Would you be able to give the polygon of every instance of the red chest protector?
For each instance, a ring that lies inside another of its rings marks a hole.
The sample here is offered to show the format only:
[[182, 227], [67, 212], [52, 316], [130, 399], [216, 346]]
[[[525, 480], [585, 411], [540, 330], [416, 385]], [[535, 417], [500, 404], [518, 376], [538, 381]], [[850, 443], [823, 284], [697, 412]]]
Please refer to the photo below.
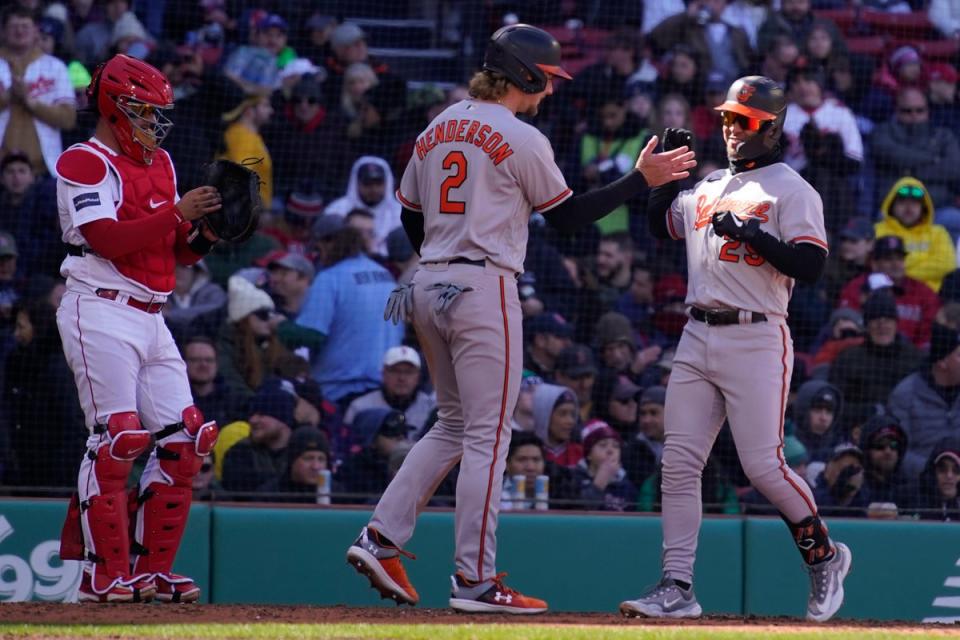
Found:
[[[146, 217], [169, 208], [176, 200], [176, 186], [174, 170], [169, 156], [164, 150], [157, 150], [150, 165], [144, 165], [122, 155], [101, 154], [112, 167], [121, 180], [121, 202], [117, 210], [117, 219], [121, 222]], [[170, 231], [139, 251], [115, 258], [111, 261], [121, 274], [142, 284], [153, 291], [166, 292], [173, 291], [175, 284], [175, 258], [174, 247], [176, 239], [176, 231]]]

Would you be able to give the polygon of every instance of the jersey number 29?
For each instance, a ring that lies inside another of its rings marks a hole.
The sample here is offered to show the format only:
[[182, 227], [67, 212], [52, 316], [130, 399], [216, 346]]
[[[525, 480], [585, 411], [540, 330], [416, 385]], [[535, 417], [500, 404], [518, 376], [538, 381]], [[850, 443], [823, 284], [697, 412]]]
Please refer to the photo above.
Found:
[[461, 200], [450, 199], [450, 191], [459, 188], [467, 178], [467, 161], [462, 151], [450, 151], [442, 161], [442, 169], [447, 170], [453, 169], [453, 172], [444, 179], [440, 187], [440, 198], [439, 213], [461, 215], [465, 214], [465, 202]]
[[766, 260], [756, 252], [749, 244], [745, 244], [740, 241], [732, 240], [727, 240], [722, 246], [718, 256], [721, 261], [737, 263], [741, 260], [741, 255], [737, 252], [743, 244], [744, 250], [742, 258], [745, 263], [753, 267], [761, 266]]

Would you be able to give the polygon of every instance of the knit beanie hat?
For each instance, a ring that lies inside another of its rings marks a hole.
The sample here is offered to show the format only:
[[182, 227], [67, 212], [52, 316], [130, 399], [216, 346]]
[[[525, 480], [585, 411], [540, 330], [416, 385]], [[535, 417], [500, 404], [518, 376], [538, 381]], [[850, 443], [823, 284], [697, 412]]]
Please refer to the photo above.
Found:
[[583, 428], [581, 436], [583, 443], [584, 457], [588, 457], [592, 449], [600, 441], [607, 438], [611, 438], [621, 442], [621, 438], [617, 431], [604, 421], [596, 419], [590, 422]]
[[228, 320], [232, 323], [238, 322], [250, 314], [262, 309], [273, 311], [275, 307], [274, 302], [266, 292], [258, 288], [248, 280], [240, 276], [231, 276], [228, 281]]

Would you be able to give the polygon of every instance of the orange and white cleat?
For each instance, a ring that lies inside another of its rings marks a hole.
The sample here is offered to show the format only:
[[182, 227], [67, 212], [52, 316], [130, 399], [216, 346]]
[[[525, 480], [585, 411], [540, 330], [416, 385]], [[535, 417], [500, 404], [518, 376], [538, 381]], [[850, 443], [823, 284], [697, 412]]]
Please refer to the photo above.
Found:
[[478, 582], [469, 581], [461, 572], [452, 577], [452, 590], [449, 604], [456, 611], [474, 613], [538, 614], [547, 611], [549, 605], [543, 600], [525, 595], [505, 585], [502, 580], [507, 574], [501, 573], [490, 579]]
[[364, 527], [356, 541], [349, 548], [346, 555], [347, 562], [359, 573], [367, 577], [372, 588], [376, 589], [384, 599], [392, 599], [398, 604], [416, 605], [419, 600], [419, 595], [410, 582], [401, 561], [401, 555], [415, 560], [414, 555], [399, 548], [372, 528]]

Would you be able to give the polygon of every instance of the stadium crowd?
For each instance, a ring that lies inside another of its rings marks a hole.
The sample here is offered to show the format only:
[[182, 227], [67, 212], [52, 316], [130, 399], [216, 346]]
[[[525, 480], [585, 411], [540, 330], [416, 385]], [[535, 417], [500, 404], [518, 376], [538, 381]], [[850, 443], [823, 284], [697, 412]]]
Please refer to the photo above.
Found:
[[[329, 3], [256, 0], [16, 0], [3, 11], [0, 34], [0, 492], [38, 492], [73, 485], [86, 431], [56, 327], [55, 312], [63, 288], [54, 163], [61, 150], [93, 133], [85, 92], [95, 66], [117, 52], [146, 60], [168, 75], [176, 96], [172, 130], [164, 145], [174, 159], [181, 193], [198, 185], [205, 164], [218, 156], [252, 164], [270, 211], [255, 236], [241, 246], [219, 243], [205, 261], [177, 269], [176, 287], [162, 312], [184, 356], [196, 403], [223, 431], [194, 485], [197, 496], [302, 502], [373, 503], [436, 415], [428, 371], [412, 330], [383, 321], [383, 304], [396, 284], [410, 281], [418, 259], [401, 226], [394, 187], [421, 130], [447, 106], [465, 98], [472, 63], [450, 84], [422, 83], [372, 55], [368, 33]], [[387, 17], [423, 16], [440, 5], [439, 40], [473, 45], [507, 20], [534, 22], [555, 32], [577, 73], [545, 105], [535, 122], [552, 141], [558, 163], [576, 192], [607, 184], [631, 169], [646, 140], [670, 126], [693, 130], [699, 165], [688, 186], [727, 163], [715, 107], [738, 76], [756, 72], [784, 83], [789, 99], [783, 159], [822, 195], [831, 251], [825, 276], [817, 285], [795, 285], [789, 317], [796, 353], [782, 450], [788, 463], [809, 482], [824, 513], [960, 520], [960, 140], [957, 63], [960, 49], [960, 4], [950, 0], [665, 0], [657, 2], [543, 2], [469, 3], [451, 1], [371, 3]], [[644, 195], [608, 215], [589, 233], [561, 236], [534, 214], [520, 291], [525, 320], [525, 370], [505, 476], [504, 508], [531, 508], [539, 475], [549, 477], [550, 507], [625, 511], [658, 511], [665, 393], [674, 350], [685, 322], [686, 264], [681, 243], [661, 244], [647, 233]], [[740, 470], [728, 428], [722, 431], [703, 476], [705, 509], [719, 513], [773, 513]], [[432, 505], [451, 504], [457, 469], [442, 482]]]

